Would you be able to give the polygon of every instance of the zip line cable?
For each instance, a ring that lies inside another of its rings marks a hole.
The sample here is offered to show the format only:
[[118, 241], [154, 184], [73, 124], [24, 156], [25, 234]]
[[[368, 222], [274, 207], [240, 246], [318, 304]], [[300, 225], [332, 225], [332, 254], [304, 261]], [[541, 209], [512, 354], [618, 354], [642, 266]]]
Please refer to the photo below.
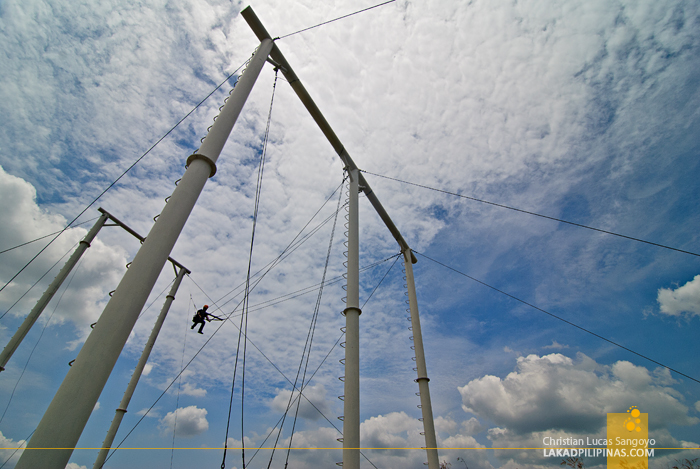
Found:
[[95, 198], [53, 238], [32, 258], [0, 289], [2, 291], [42, 253], [47, 248], [76, 221], [81, 216], [134, 167], [144, 158], [163, 140], [171, 133], [186, 119], [207, 100], [245, 65], [245, 63], [229, 75], [203, 99], [196, 105], [160, 138], [144, 153], [133, 163], [116, 179]]
[[691, 255], [700, 257], [700, 254], [680, 249], [630, 236], [625, 235], [610, 231], [549, 216], [488, 201], [444, 190], [391, 177], [363, 170], [359, 170], [363, 173], [426, 189], [454, 196], [519, 212], [551, 220], [615, 236], [647, 244]]
[[[151, 406], [129, 431], [125, 437], [121, 441], [107, 457], [104, 462], [109, 460], [124, 443], [127, 439], [145, 418], [148, 414], [164, 396], [180, 375], [186, 370], [209, 343], [216, 333], [223, 327], [225, 322], [222, 322], [219, 326], [192, 357], [174, 379], [170, 383]], [[253, 288], [259, 284], [262, 280], [273, 268], [277, 266], [280, 260], [284, 260], [283, 255], [289, 250], [292, 245], [311, 222], [316, 217], [323, 207], [344, 184], [345, 179], [326, 200], [323, 205], [311, 218], [301, 230], [274, 261], [269, 264], [271, 266], [262, 275], [253, 286]], [[216, 305], [216, 303], [199, 285], [190, 275], [186, 275], [208, 299], [212, 304]], [[391, 257], [381, 260], [361, 269], [362, 270], [373, 267], [389, 260]], [[252, 340], [247, 339], [266, 359], [272, 363], [267, 357], [255, 344]], [[229, 315], [226, 319], [229, 319], [234, 312], [238, 309], [239, 304]], [[285, 375], [273, 364], [279, 373]], [[300, 245], [298, 243], [296, 247]]]
[[[35, 242], [61, 232], [60, 230], [54, 232], [26, 242], [20, 244], [10, 248], [0, 251], [0, 255], [1, 254]], [[88, 223], [95, 220], [100, 217], [94, 217], [94, 218], [87, 220], [72, 226], [75, 227]]]
[[[124, 443], [133, 432], [168, 391], [178, 379], [209, 343], [217, 332], [222, 328], [225, 322], [222, 323], [193, 356], [188, 362], [172, 380], [165, 389], [154, 402], [146, 411], [126, 435], [108, 456], [105, 461], [109, 460]], [[292, 382], [267, 356], [250, 338], [246, 337], [246, 339], [275, 369], [281, 376], [291, 384]], [[312, 375], [308, 382], [310, 382], [324, 363], [330, 354], [338, 344], [342, 338], [343, 334], [341, 334], [337, 341], [316, 369]], [[323, 412], [314, 405], [306, 396], [302, 394], [304, 398], [311, 405], [342, 435], [342, 432], [336, 427], [332, 421], [327, 418]], [[188, 275], [187, 277], [195, 284], [205, 296], [211, 300], [211, 297]], [[376, 266], [393, 258], [394, 255], [381, 261], [371, 264], [372, 267]], [[380, 282], [380, 285], [388, 273], [388, 271]], [[369, 298], [368, 298], [363, 305], [363, 309]], [[363, 455], [368, 461], [370, 460]], [[235, 323], [231, 322], [236, 327]]]
[[700, 384], [699, 380], [635, 351], [580, 326], [521, 299], [503, 291], [456, 269], [438, 261], [424, 254], [414, 251], [412, 251], [433, 262], [489, 288], [510, 298], [537, 310], [574, 327], [627, 351], [687, 378]]
[[302, 29], [285, 35], [274, 39], [276, 40], [280, 39], [280, 40], [299, 33], [307, 31], [311, 29], [337, 21], [363, 12], [371, 10], [390, 3], [392, 3], [396, 0], [391, 0], [363, 9], [356, 11], [352, 13], [348, 14], [320, 23], [313, 26]]
[[74, 270], [68, 282], [64, 288], [51, 314], [45, 322], [41, 332], [29, 355], [22, 371], [16, 382], [2, 416], [0, 416], [0, 423], [2, 422], [9, 408], [16, 390], [22, 378], [25, 373], [30, 361], [44, 334], [46, 329], [61, 303], [62, 299], [69, 287], [83, 262], [84, 258], [82, 258]]
[[[288, 257], [311, 237], [314, 235], [333, 218], [334, 214], [328, 215], [328, 217], [300, 239], [296, 241], [308, 224], [303, 228], [295, 238], [282, 252], [279, 256], [271, 261], [257, 272], [250, 277], [254, 278], [257, 277], [263, 270], [268, 269], [262, 274], [263, 276], [279, 263]], [[219, 309], [235, 299], [240, 293], [240, 292], [219, 306], [218, 302], [238, 289], [245, 285], [245, 281], [244, 281], [226, 294], [220, 299], [216, 301], [209, 299]]]

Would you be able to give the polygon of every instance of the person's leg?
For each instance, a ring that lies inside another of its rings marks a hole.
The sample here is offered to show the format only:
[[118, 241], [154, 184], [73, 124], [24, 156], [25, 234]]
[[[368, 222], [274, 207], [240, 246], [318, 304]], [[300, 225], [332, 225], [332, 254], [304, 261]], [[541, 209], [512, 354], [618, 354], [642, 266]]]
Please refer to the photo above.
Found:
[[201, 334], [203, 334], [203, 331], [202, 333], [205, 323], [205, 321], [203, 321], [202, 320], [201, 325], [198, 332]]

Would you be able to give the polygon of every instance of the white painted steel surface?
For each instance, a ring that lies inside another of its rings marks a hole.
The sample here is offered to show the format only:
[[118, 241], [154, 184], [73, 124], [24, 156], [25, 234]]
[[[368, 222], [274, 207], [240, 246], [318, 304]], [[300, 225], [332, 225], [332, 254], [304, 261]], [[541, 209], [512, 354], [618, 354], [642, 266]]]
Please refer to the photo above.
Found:
[[432, 409], [429, 388], [429, 380], [427, 372], [422, 336], [412, 264], [410, 249], [403, 252], [406, 275], [411, 321], [417, 368], [417, 380], [419, 387], [420, 398], [424, 429], [429, 469], [439, 469], [439, 461]]
[[343, 469], [360, 469], [360, 395], [359, 352], [359, 317], [361, 313], [359, 306], [359, 189], [359, 173], [357, 169], [349, 170], [349, 200], [347, 278], [347, 294], [345, 314], [346, 318], [345, 374], [344, 389], [343, 451]]

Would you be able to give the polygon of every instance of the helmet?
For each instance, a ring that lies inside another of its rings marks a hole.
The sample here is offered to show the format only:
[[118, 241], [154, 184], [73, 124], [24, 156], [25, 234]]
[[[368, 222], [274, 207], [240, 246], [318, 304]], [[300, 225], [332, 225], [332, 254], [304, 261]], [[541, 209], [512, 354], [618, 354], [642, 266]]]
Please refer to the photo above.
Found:
[[203, 308], [203, 309], [207, 309], [209, 306], [208, 305], [204, 305]]

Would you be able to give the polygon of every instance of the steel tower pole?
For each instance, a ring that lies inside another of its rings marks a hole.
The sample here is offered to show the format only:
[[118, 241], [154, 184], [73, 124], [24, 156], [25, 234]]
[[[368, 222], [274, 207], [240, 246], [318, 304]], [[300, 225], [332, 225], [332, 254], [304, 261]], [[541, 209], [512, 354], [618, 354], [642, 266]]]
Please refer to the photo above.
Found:
[[427, 372], [416, 293], [414, 276], [411, 259], [413, 254], [408, 249], [403, 251], [409, 301], [410, 314], [417, 368], [417, 377], [416, 381], [419, 386], [419, 390], [426, 448], [429, 469], [439, 469], [439, 462], [435, 430], [429, 388], [429, 380]]
[[199, 150], [187, 159], [188, 168], [121, 281], [54, 397], [17, 465], [16, 469], [62, 469], [66, 466], [105, 384], [152, 289], [208, 178], [215, 174], [217, 160], [225, 142], [274, 44], [269, 40], [263, 40]]
[[190, 272], [184, 268], [180, 268], [168, 295], [167, 296], [150, 335], [146, 343], [139, 361], [136, 366], [119, 406], [115, 412], [115, 416], [111, 424], [94, 465], [92, 469], [101, 469], [103, 466], [110, 450], [124, 415], [127, 411], [128, 406], [144, 369], [164, 321], [175, 298], [176, 293], [185, 274]]
[[345, 374], [344, 389], [343, 446], [343, 469], [360, 469], [360, 406], [359, 341], [359, 317], [361, 313], [359, 303], [359, 170], [354, 169], [349, 171], [349, 196], [347, 286], [346, 308], [343, 312], [346, 318]]
[[103, 213], [87, 234], [80, 242], [76, 249], [66, 262], [57, 275], [8, 343], [0, 355], [0, 371], [4, 371], [7, 363], [22, 341], [44, 310], [62, 284], [65, 279], [80, 259], [109, 217], [109, 216]]

